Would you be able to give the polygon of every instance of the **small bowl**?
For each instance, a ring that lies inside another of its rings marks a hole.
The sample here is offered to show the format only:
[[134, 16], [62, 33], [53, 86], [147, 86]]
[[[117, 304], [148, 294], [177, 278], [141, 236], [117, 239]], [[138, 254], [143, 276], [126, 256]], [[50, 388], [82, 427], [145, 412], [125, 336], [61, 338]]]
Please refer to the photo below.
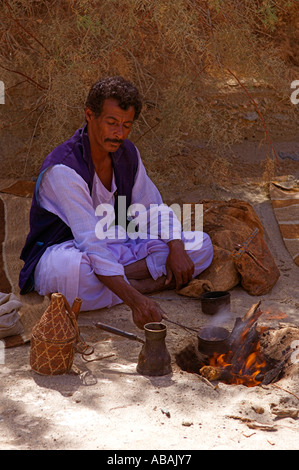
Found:
[[230, 334], [228, 330], [222, 327], [217, 327], [209, 326], [201, 329], [198, 335], [198, 350], [202, 353], [208, 355], [213, 355], [213, 353], [223, 354], [229, 351], [229, 338]]
[[201, 302], [202, 312], [209, 315], [213, 315], [218, 313], [222, 310], [227, 310], [227, 308], [230, 308], [230, 293], [227, 291], [213, 291], [209, 292], [202, 293], [200, 297]]

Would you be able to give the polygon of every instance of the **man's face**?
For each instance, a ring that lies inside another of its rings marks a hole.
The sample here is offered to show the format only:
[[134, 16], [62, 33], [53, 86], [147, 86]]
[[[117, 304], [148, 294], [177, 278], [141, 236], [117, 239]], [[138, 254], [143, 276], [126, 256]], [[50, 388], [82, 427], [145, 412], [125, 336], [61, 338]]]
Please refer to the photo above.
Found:
[[117, 100], [113, 99], [106, 99], [104, 102], [102, 112], [99, 117], [96, 118], [93, 112], [88, 108], [86, 109], [85, 114], [88, 124], [88, 131], [90, 139], [92, 145], [96, 146], [100, 153], [103, 154], [111, 152], [116, 152], [122, 143], [128, 136], [131, 131], [135, 114], [135, 110], [133, 106], [130, 107], [126, 110], [121, 109], [118, 104]]

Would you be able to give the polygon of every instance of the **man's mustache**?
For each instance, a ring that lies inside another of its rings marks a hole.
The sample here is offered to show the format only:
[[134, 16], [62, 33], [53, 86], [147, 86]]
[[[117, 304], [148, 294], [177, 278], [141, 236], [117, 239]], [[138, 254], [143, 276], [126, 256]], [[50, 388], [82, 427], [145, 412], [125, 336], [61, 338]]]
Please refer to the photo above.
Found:
[[111, 139], [107, 138], [106, 137], [105, 142], [115, 143], [116, 144], [120, 144], [120, 145], [124, 143], [124, 140], [122, 139]]

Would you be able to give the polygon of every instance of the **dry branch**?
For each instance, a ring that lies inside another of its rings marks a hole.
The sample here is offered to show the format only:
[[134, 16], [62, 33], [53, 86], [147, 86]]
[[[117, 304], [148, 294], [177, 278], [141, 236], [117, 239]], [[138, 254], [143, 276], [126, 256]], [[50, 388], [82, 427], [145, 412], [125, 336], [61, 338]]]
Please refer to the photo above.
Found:
[[[259, 7], [260, 1], [235, 2], [233, 9], [229, 2], [185, 0], [181, 2], [170, 2], [166, 9], [162, 0], [153, 1], [149, 7], [145, 1], [115, 0], [112, 11], [109, 0], [66, 2], [59, 0], [47, 1], [4, 0], [0, 5], [2, 50], [5, 57], [2, 79], [5, 83], [12, 106], [1, 109], [4, 123], [19, 122], [23, 145], [18, 153], [25, 154], [39, 116], [31, 116], [27, 122], [19, 120], [33, 107], [36, 96], [29, 84], [46, 93], [47, 109], [37, 127], [31, 150], [32, 165], [29, 176], [36, 176], [35, 172], [46, 154], [57, 144], [69, 137], [75, 128], [79, 128], [84, 120], [84, 101], [90, 85], [101, 76], [121, 74], [142, 87], [147, 102], [155, 103], [155, 107], [144, 107], [142, 118], [135, 124], [133, 140], [138, 146], [148, 169], [158, 185], [169, 175], [169, 155], [180, 154], [173, 163], [171, 183], [181, 191], [204, 182], [229, 184], [238, 173], [229, 173], [221, 157], [211, 167], [209, 158], [200, 158], [197, 141], [208, 142], [216, 156], [243, 137], [247, 131], [231, 104], [232, 96], [224, 89], [227, 75], [233, 73], [250, 98], [249, 104], [260, 107], [246, 80], [252, 78], [271, 87], [273, 97], [289, 86], [289, 71], [280, 55], [280, 38], [267, 33]], [[289, 15], [290, 23], [296, 4], [282, 0], [276, 17]], [[12, 87], [17, 76], [27, 81], [20, 90], [22, 101]], [[267, 55], [264, 51], [266, 39], [271, 46]], [[256, 35], [257, 28], [268, 37]], [[51, 76], [51, 87], [44, 86]], [[182, 166], [187, 176], [181, 179]], [[163, 146], [162, 154], [166, 157], [161, 159], [161, 141]], [[274, 86], [279, 83], [277, 91]]]
[[47, 88], [46, 88], [24, 73], [16, 70], [11, 69], [0, 64], [0, 67], [12, 73], [17, 74], [25, 78], [26, 80], [34, 85], [39, 88], [43, 90], [47, 90]]

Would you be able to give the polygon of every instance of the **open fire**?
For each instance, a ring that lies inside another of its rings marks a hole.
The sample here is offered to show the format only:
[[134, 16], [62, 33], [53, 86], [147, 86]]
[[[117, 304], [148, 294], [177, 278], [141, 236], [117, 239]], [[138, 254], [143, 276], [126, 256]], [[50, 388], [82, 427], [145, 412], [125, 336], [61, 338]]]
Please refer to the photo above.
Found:
[[177, 355], [178, 364], [185, 370], [198, 373], [210, 381], [220, 381], [229, 384], [244, 385], [248, 387], [253, 387], [262, 384], [266, 385], [276, 380], [282, 371], [285, 364], [289, 358], [289, 351], [286, 351], [281, 361], [275, 361], [265, 356], [262, 350], [260, 338], [263, 333], [267, 328], [257, 328], [257, 320], [263, 313], [259, 308], [260, 302], [252, 306], [243, 318], [237, 318], [235, 324], [223, 350], [207, 354], [208, 352], [201, 350], [199, 342], [199, 354], [196, 355], [196, 360], [192, 359], [191, 351], [187, 349], [184, 355]]
[[258, 385], [263, 381], [264, 376], [267, 371], [268, 367], [267, 361], [261, 352], [260, 347], [260, 340], [252, 346], [252, 352], [244, 359], [243, 363], [240, 361], [232, 360], [233, 352], [229, 351], [228, 353], [220, 354], [214, 353], [212, 357], [209, 358], [209, 366], [203, 366], [200, 370], [200, 374], [209, 379], [210, 380], [220, 380], [228, 384], [242, 384], [250, 387]]

